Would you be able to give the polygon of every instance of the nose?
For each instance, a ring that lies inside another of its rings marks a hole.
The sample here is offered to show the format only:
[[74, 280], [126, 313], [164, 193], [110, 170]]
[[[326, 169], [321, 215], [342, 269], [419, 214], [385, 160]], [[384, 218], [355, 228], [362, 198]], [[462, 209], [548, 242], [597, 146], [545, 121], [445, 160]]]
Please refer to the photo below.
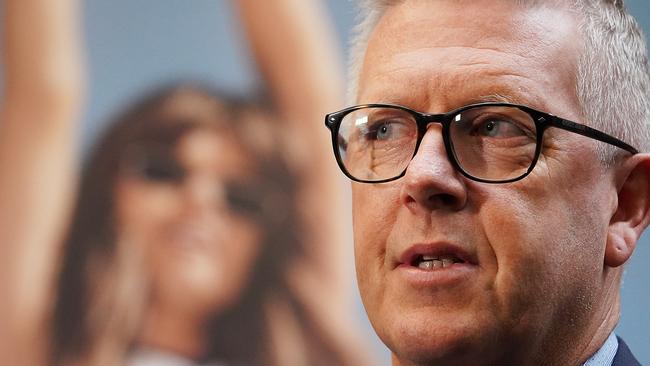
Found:
[[184, 197], [186, 212], [190, 215], [196, 217], [206, 217], [213, 214], [223, 208], [223, 193], [224, 189], [222, 185], [217, 183], [212, 179], [205, 179], [201, 177], [191, 177], [186, 181], [184, 189]]
[[467, 189], [463, 177], [454, 167], [448, 158], [442, 135], [442, 126], [435, 124], [430, 124], [423, 138], [416, 154], [408, 166], [404, 179], [401, 195], [401, 201], [412, 209], [429, 211], [438, 210], [445, 210], [456, 211], [462, 209], [467, 204]]

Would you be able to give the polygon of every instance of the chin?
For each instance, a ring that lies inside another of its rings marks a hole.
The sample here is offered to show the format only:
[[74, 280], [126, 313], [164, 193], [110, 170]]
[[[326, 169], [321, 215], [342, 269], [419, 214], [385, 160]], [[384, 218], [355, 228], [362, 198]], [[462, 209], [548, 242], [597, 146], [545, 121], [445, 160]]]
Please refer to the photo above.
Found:
[[204, 313], [209, 312], [214, 308], [223, 308], [229, 300], [237, 294], [220, 280], [221, 276], [217, 274], [209, 276], [207, 274], [190, 271], [169, 268], [167, 271], [155, 277], [152, 286], [156, 299], [176, 309], [186, 311], [190, 313], [195, 312], [199, 312]]
[[499, 364], [495, 362], [498, 356], [490, 357], [492, 349], [496, 349], [497, 337], [494, 333], [489, 331], [489, 324], [483, 324], [477, 319], [469, 319], [460, 315], [447, 313], [443, 315], [438, 312], [435, 317], [429, 312], [417, 311], [410, 314], [404, 314], [399, 318], [393, 318], [388, 326], [388, 331], [378, 330], [380, 337], [392, 352], [395, 360], [395, 365], [464, 365]]

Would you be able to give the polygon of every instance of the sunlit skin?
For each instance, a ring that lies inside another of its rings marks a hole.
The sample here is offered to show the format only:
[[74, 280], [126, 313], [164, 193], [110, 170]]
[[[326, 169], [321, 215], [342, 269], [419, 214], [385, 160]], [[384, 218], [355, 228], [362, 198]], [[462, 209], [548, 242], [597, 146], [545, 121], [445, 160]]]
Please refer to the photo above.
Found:
[[176, 151], [178, 162], [188, 171], [183, 183], [153, 182], [137, 177], [123, 178], [117, 187], [116, 192], [121, 244], [139, 246], [146, 259], [151, 289], [151, 294], [141, 342], [150, 347], [161, 348], [191, 357], [200, 357], [205, 341], [202, 327], [207, 319], [234, 302], [243, 288], [257, 258], [259, 231], [251, 220], [232, 212], [228, 207], [224, 192], [226, 182], [242, 182], [249, 178], [250, 164], [244, 152], [226, 137], [205, 129], [190, 132], [179, 141]]
[[[617, 207], [613, 174], [602, 166], [595, 152], [597, 142], [552, 128], [546, 132], [540, 159], [531, 175], [520, 181], [507, 184], [484, 184], [465, 179], [447, 160], [439, 124], [431, 124], [404, 177], [386, 184], [352, 184], [356, 267], [361, 295], [371, 323], [384, 343], [391, 349], [395, 365], [579, 365], [602, 345], [618, 318], [618, 304], [615, 300], [616, 276], [604, 263], [609, 221]], [[427, 113], [443, 113], [475, 102], [508, 100], [586, 124], [576, 99], [576, 66], [581, 46], [576, 18], [560, 7], [516, 8], [510, 1], [428, 1], [412, 0], [390, 7], [372, 34], [359, 79], [358, 103], [394, 103]], [[424, 272], [401, 262], [409, 252], [453, 247], [462, 250], [471, 261], [435, 272]]]

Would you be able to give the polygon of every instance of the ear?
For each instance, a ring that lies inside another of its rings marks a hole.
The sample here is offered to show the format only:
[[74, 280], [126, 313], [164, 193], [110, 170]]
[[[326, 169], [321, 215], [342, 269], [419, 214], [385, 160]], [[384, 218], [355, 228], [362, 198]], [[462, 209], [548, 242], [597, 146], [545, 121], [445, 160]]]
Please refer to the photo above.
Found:
[[609, 224], [607, 241], [605, 251], [605, 265], [612, 267], [618, 267], [625, 263], [631, 256], [638, 240], [644, 230], [650, 222], [650, 154], [637, 154], [626, 161], [617, 173], [616, 182], [618, 190], [617, 199], [617, 206]]

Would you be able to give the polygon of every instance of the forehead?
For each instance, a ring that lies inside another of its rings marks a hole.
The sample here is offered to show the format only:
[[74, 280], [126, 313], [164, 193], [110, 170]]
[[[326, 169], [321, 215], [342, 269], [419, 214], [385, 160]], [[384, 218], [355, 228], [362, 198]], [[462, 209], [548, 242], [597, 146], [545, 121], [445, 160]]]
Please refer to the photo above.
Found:
[[549, 90], [563, 103], [576, 105], [575, 87], [576, 69], [580, 39], [575, 19], [570, 12], [558, 7], [527, 7], [514, 5], [512, 1], [498, 0], [457, 1], [451, 0], [406, 0], [388, 9], [377, 25], [370, 38], [359, 80], [359, 102], [394, 102], [422, 108], [449, 109], [463, 104], [482, 101], [484, 97], [498, 95], [513, 102], [550, 110]]

